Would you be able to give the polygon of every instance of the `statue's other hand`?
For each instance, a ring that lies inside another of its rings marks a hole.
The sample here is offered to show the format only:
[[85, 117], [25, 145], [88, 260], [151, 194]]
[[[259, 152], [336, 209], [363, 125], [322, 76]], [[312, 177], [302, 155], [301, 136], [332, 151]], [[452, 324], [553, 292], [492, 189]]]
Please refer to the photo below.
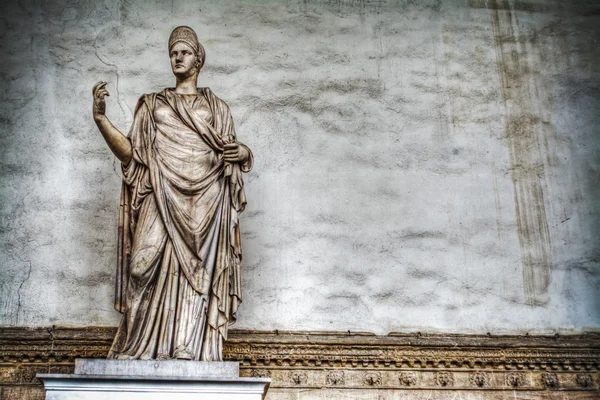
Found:
[[243, 163], [247, 161], [249, 156], [248, 150], [242, 145], [241, 147], [238, 142], [224, 145], [224, 161], [232, 163]]
[[107, 82], [101, 81], [94, 85], [93, 90], [93, 115], [95, 119], [99, 117], [104, 116], [106, 111], [106, 105], [104, 97], [110, 95], [106, 88]]

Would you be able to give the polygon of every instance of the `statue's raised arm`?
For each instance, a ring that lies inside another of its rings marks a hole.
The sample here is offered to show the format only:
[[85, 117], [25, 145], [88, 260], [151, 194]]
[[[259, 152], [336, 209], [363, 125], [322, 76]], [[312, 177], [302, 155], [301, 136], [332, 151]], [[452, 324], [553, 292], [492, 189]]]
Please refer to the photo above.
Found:
[[109, 92], [106, 88], [107, 82], [99, 81], [93, 88], [93, 114], [94, 120], [112, 152], [124, 164], [128, 164], [132, 157], [132, 148], [130, 140], [116, 128], [106, 116], [106, 107], [105, 96], [109, 96]]

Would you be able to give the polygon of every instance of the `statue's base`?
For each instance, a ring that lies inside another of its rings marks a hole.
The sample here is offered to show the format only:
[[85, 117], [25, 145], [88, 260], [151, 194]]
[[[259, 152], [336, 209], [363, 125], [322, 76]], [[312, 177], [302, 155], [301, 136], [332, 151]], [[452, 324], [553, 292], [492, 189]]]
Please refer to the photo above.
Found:
[[154, 400], [159, 399], [182, 400], [263, 400], [271, 380], [266, 378], [239, 378], [239, 364], [232, 362], [201, 362], [178, 360], [133, 360], [132, 361], [76, 359], [75, 374], [37, 374], [38, 378], [43, 381], [46, 392], [46, 400]]

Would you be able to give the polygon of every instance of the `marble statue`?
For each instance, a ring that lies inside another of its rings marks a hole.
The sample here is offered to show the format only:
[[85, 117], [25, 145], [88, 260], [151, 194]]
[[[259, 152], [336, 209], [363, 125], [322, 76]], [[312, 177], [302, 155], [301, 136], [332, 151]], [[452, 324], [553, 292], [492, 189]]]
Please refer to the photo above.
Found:
[[248, 147], [237, 141], [229, 106], [208, 88], [197, 88], [198, 75], [205, 61], [205, 50], [190, 27], [180, 26], [173, 31], [169, 40], [169, 55], [176, 82], [175, 88], [167, 88], [159, 93], [143, 95], [137, 105], [132, 126], [127, 136], [121, 133], [106, 116], [105, 96], [109, 96], [105, 82], [98, 82], [93, 89], [93, 118], [109, 147], [122, 164], [123, 180], [120, 208], [118, 260], [115, 307], [123, 316], [108, 357], [115, 359], [182, 359], [208, 361], [221, 361], [223, 340], [227, 338], [227, 329], [235, 320], [236, 312], [241, 301], [240, 268], [241, 253], [239, 215], [244, 209], [246, 202], [242, 174], [252, 169], [253, 157]]

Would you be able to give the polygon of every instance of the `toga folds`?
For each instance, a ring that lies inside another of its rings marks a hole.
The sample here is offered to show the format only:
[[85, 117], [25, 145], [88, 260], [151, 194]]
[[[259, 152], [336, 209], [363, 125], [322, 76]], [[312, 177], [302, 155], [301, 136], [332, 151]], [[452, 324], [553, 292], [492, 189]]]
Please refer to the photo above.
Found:
[[120, 209], [118, 261], [115, 308], [124, 314], [108, 357], [119, 359], [151, 359], [174, 358], [209, 361], [222, 359], [222, 340], [226, 338], [228, 325], [234, 322], [237, 309], [241, 301], [240, 267], [241, 249], [238, 213], [242, 213], [246, 202], [241, 173], [251, 170], [253, 162], [252, 153], [244, 165], [223, 162], [223, 145], [237, 141], [229, 107], [208, 89], [199, 89], [197, 95], [180, 95], [169, 89], [142, 97], [138, 103], [129, 136], [133, 150], [133, 158], [123, 169], [123, 185]]

